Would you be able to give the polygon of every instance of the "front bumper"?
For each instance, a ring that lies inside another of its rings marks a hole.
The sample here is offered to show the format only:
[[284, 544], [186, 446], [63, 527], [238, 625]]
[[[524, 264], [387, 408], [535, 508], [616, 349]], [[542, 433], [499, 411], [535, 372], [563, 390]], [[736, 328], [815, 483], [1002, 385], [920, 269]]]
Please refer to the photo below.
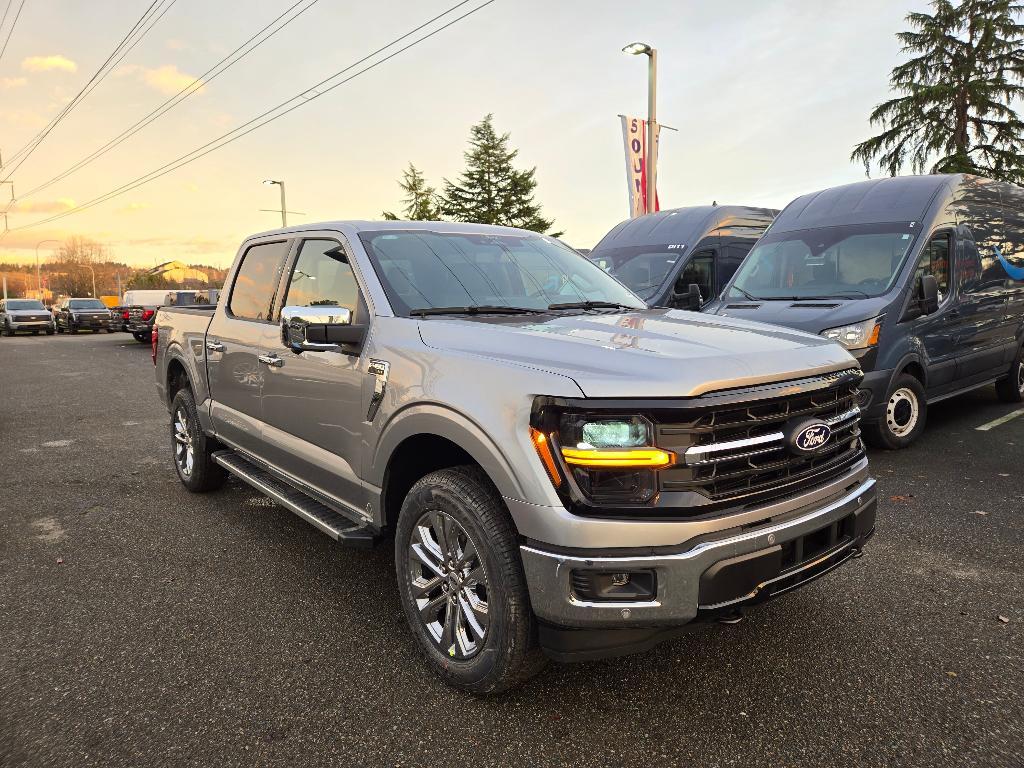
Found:
[[[703, 615], [712, 616], [788, 591], [830, 571], [858, 553], [874, 530], [877, 501], [874, 479], [866, 477], [840, 493], [752, 526], [739, 526], [697, 539], [692, 545], [672, 553], [631, 556], [606, 555], [599, 551], [567, 554], [528, 544], [520, 547], [533, 609], [540, 621], [562, 628], [589, 629], [627, 629], [681, 626]], [[629, 602], [581, 600], [576, 596], [573, 573], [624, 573], [653, 571], [655, 590], [650, 599]]]
[[30, 330], [43, 331], [54, 327], [54, 322], [49, 320], [35, 321], [18, 321], [12, 320], [9, 325], [13, 331], [25, 331]]
[[861, 422], [866, 423], [876, 422], [884, 418], [888, 391], [893, 373], [893, 369], [867, 372], [859, 387], [862, 397], [858, 404], [862, 411]]

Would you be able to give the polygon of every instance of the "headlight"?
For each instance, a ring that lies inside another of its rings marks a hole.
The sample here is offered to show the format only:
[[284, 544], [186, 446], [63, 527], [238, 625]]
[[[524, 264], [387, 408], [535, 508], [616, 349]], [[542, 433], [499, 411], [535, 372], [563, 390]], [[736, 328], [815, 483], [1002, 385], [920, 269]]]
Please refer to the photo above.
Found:
[[620, 503], [635, 504], [648, 502], [657, 492], [657, 470], [671, 466], [677, 460], [674, 453], [657, 447], [654, 443], [654, 428], [650, 421], [640, 416], [564, 412], [545, 418], [547, 430], [532, 428], [531, 435], [533, 444], [555, 486], [563, 491], [563, 474], [589, 503], [600, 505]]
[[878, 342], [882, 320], [881, 316], [861, 322], [824, 330], [821, 335], [831, 340], [838, 342], [848, 349], [855, 350], [876, 346]]

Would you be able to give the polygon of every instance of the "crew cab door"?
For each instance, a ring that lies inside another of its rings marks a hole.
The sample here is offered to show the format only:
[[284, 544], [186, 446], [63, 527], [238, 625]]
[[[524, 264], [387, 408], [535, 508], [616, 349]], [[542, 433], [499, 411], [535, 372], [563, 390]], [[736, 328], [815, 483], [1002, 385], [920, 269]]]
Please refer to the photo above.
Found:
[[[362, 487], [359, 480], [361, 447], [366, 409], [362, 393], [368, 377], [366, 364], [358, 350], [341, 345], [326, 351], [305, 350], [298, 352], [286, 345], [279, 326], [264, 351], [274, 362], [264, 373], [262, 393], [262, 408], [267, 456], [273, 466], [332, 498], [360, 510], [362, 506]], [[318, 307], [342, 307], [350, 310], [353, 325], [368, 325], [370, 315], [347, 252], [336, 234], [310, 235], [298, 243], [281, 284], [279, 307], [303, 307], [315, 312]]]
[[264, 458], [261, 397], [268, 365], [260, 359], [278, 330], [273, 318], [275, 299], [282, 267], [288, 250], [287, 239], [250, 244], [242, 255], [233, 275], [229, 296], [223, 307], [216, 311], [206, 336], [207, 371], [211, 396], [211, 418], [218, 437], [228, 444], [259, 458]]

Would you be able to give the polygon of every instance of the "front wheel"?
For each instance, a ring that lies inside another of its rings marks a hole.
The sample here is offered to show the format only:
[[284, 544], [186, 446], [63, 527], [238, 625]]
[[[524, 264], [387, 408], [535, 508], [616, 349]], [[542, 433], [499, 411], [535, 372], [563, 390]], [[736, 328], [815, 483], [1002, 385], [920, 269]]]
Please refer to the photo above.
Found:
[[194, 493], [201, 493], [219, 489], [226, 480], [226, 471], [212, 459], [212, 454], [214, 447], [200, 427], [198, 414], [193, 395], [189, 389], [180, 389], [172, 400], [170, 434], [174, 464], [179, 478], [186, 489]]
[[864, 432], [867, 442], [875, 447], [896, 450], [907, 447], [919, 437], [926, 423], [927, 407], [924, 388], [918, 379], [908, 374], [901, 374], [894, 382], [890, 390], [883, 417], [879, 422], [865, 425]]
[[409, 625], [431, 668], [450, 685], [474, 693], [497, 693], [524, 682], [541, 670], [547, 661], [538, 645], [536, 622], [532, 612], [512, 524], [501, 498], [483, 472], [475, 467], [463, 466], [432, 472], [415, 483], [403, 502], [395, 537], [396, 566], [401, 602]]
[[16, 334], [9, 324], [5, 324], [3, 331], [3, 335], [8, 337], [12, 337]]
[[1011, 365], [1008, 377], [996, 383], [997, 394], [1003, 402], [1014, 403], [1024, 402], [1024, 346]]

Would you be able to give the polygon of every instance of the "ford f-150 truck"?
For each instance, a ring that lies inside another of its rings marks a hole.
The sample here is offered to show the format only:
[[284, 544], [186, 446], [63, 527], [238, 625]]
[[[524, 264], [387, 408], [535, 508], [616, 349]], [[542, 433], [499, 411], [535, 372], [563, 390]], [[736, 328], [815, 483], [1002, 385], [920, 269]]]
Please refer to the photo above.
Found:
[[700, 619], [736, 619], [741, 608], [802, 585], [859, 555], [875, 527], [876, 495], [860, 436], [856, 397], [861, 374], [853, 358], [837, 343], [804, 332], [680, 310], [651, 308], [598, 266], [551, 237], [508, 228], [453, 223], [333, 222], [278, 230], [250, 237], [242, 244], [217, 306], [159, 308], [152, 336], [157, 388], [170, 413], [170, 442], [176, 474], [190, 492], [213, 491], [230, 472], [338, 541], [360, 545], [393, 538], [400, 599], [412, 632], [433, 669], [452, 685], [475, 692], [497, 692], [529, 678], [549, 657], [569, 662], [647, 649]]

